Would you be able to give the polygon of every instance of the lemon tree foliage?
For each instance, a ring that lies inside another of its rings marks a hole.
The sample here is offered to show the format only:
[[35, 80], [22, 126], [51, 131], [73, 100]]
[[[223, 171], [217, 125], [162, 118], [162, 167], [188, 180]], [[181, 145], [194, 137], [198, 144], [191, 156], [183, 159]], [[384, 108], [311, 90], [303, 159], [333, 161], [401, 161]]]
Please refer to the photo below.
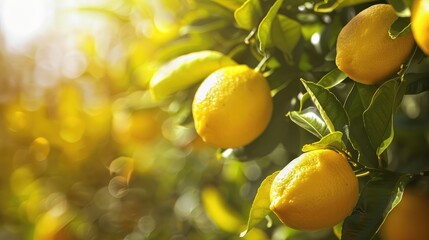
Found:
[[[413, 167], [402, 169], [395, 164], [397, 158], [390, 156], [389, 151], [394, 151], [396, 140], [396, 117], [403, 115], [404, 99], [426, 92], [429, 88], [427, 82], [426, 57], [424, 53], [425, 39], [414, 42], [414, 38], [425, 38], [426, 33], [422, 19], [414, 28], [410, 17], [421, 15], [428, 17], [419, 0], [413, 10], [416, 14], [411, 14], [411, 2], [396, 0], [383, 3], [376, 3], [372, 1], [321, 1], [317, 2], [272, 0], [266, 1], [254, 0], [238, 1], [215, 1], [229, 13], [233, 22], [227, 34], [233, 34], [242, 42], [226, 43], [216, 49], [231, 57], [236, 62], [262, 72], [270, 86], [273, 103], [272, 115], [268, 124], [263, 126], [264, 131], [250, 141], [228, 147], [228, 142], [253, 130], [239, 127], [250, 123], [260, 125], [255, 118], [236, 117], [247, 104], [256, 106], [252, 100], [229, 99], [237, 111], [232, 111], [204, 127], [212, 127], [219, 137], [217, 145], [222, 147], [220, 156], [225, 159], [234, 159], [240, 161], [263, 161], [280, 149], [284, 149], [291, 157], [303, 154], [317, 154], [322, 149], [329, 149], [345, 157], [359, 178], [359, 201], [350, 203], [354, 209], [325, 227], [335, 227], [336, 235], [344, 239], [369, 239], [376, 238], [381, 225], [388, 214], [400, 200], [404, 187], [412, 180], [417, 179], [424, 169]], [[250, 211], [247, 229], [242, 236], [269, 215], [271, 184], [277, 172], [272, 175], [268, 172], [257, 193]], [[202, 118], [223, 111], [223, 104], [219, 104], [208, 112], [208, 107], [200, 108], [193, 116], [199, 133]], [[307, 205], [305, 201], [292, 194], [280, 202]], [[230, 81], [225, 77], [218, 76], [216, 85], [226, 85]], [[289, 212], [285, 210], [281, 218], [287, 226]], [[238, 121], [238, 126], [231, 128], [224, 121]], [[216, 102], [224, 93], [217, 92], [210, 102]], [[307, 166], [301, 166], [304, 175], [296, 178], [312, 178], [304, 173]], [[209, 91], [217, 86], [206, 87], [203, 82], [202, 87]], [[321, 218], [330, 219], [330, 214], [326, 212]], [[329, 191], [327, 186], [320, 185], [319, 189]], [[342, 221], [342, 227], [338, 227], [338, 220]], [[304, 207], [297, 212], [306, 212]], [[302, 194], [306, 194], [306, 190], [301, 188]], [[274, 209], [284, 209], [283, 205]], [[172, 78], [172, 82], [181, 80]], [[311, 203], [317, 206], [318, 202]]]

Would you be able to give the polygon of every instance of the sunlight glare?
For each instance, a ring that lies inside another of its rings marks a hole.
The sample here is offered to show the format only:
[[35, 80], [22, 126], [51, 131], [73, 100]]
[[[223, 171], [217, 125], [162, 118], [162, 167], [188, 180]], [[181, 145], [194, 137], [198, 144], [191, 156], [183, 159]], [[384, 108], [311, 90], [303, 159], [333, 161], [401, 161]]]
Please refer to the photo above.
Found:
[[13, 45], [17, 44], [18, 45], [27, 42], [37, 35], [43, 28], [47, 24], [50, 11], [48, 1], [21, 0], [4, 0], [0, 2], [0, 29], [2, 30], [8, 44]]

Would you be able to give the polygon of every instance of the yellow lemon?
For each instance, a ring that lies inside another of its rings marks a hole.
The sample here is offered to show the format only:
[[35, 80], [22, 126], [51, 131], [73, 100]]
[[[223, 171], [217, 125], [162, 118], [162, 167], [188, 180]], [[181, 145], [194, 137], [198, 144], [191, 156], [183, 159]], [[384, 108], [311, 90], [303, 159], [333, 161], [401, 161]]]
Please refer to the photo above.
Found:
[[259, 136], [267, 126], [271, 118], [273, 105], [269, 86], [262, 74], [252, 69], [245, 65], [236, 65], [222, 68], [214, 72], [205, 79], [196, 92], [192, 106], [192, 110], [196, 131], [206, 143], [223, 148], [233, 148], [243, 146], [251, 142]]
[[411, 22], [411, 27], [416, 43], [428, 56], [429, 52], [429, 0], [415, 0], [412, 7]]
[[273, 181], [271, 188], [270, 195], [271, 204], [270, 208], [279, 218], [286, 225], [293, 228], [303, 230], [312, 230], [331, 227], [339, 223], [351, 213], [358, 199], [358, 180], [347, 160], [343, 155], [332, 150], [315, 150], [303, 154], [289, 163], [286, 167], [282, 169]]
[[391, 25], [397, 18], [396, 13], [391, 5], [387, 4], [377, 4], [369, 7], [358, 14], [349, 22], [345, 25], [339, 34], [337, 40], [337, 48], [336, 63], [339, 69], [346, 73], [349, 77], [357, 82], [370, 85], [382, 83], [399, 72], [402, 64], [406, 62], [413, 50], [414, 44], [414, 40], [411, 33], [404, 33], [394, 39], [390, 37], [388, 32]]
[[422, 240], [429, 239], [429, 199], [416, 189], [407, 188], [404, 193], [401, 202], [390, 212], [382, 226], [380, 231], [383, 240]]

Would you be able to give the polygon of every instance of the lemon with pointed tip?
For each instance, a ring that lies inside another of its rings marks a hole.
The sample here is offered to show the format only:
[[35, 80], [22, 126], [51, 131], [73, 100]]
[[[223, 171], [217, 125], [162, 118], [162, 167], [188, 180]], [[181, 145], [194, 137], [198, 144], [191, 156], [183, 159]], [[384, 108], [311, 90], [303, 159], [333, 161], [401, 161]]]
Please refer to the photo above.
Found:
[[394, 76], [400, 71], [402, 64], [406, 63], [412, 52], [414, 47], [414, 41], [413, 36], [410, 32], [404, 33], [393, 39], [389, 35], [389, 30], [394, 21], [398, 18], [395, 11], [391, 5], [387, 4], [375, 4], [362, 11], [353, 18], [343, 27], [338, 36], [336, 50], [337, 48], [336, 63], [338, 68], [348, 75], [353, 80], [360, 83], [370, 85], [380, 84]]
[[269, 86], [267, 81], [260, 72], [254, 70], [245, 65], [237, 65], [222, 68], [214, 72], [204, 80], [195, 94], [192, 106], [192, 112], [197, 132], [204, 142], [220, 148], [234, 148], [243, 146], [255, 140], [266, 128], [271, 118], [273, 105]]
[[347, 160], [343, 155], [335, 151], [326, 149], [307, 152], [290, 162], [287, 166], [280, 171], [273, 181], [270, 192], [270, 208], [279, 218], [286, 225], [293, 228], [303, 230], [313, 230], [331, 227], [339, 223], [351, 213], [358, 199], [358, 180]]

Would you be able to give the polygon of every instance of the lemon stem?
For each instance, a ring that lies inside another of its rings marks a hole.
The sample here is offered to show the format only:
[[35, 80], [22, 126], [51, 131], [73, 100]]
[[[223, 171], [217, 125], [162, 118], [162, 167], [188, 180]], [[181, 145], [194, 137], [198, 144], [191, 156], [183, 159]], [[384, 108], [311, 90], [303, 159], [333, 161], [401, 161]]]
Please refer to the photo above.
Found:
[[244, 43], [248, 45], [249, 45], [251, 40], [254, 36], [256, 32], [257, 28], [253, 28], [249, 34], [248, 34], [244, 40]]
[[269, 55], [267, 55], [263, 57], [259, 63], [255, 68], [255, 71], [260, 72], [261, 72], [264, 67], [265, 67], [266, 63], [269, 59], [270, 58]]
[[358, 177], [364, 177], [369, 175], [370, 173], [370, 171], [367, 171], [362, 173], [356, 174], [356, 177], [360, 178]]

